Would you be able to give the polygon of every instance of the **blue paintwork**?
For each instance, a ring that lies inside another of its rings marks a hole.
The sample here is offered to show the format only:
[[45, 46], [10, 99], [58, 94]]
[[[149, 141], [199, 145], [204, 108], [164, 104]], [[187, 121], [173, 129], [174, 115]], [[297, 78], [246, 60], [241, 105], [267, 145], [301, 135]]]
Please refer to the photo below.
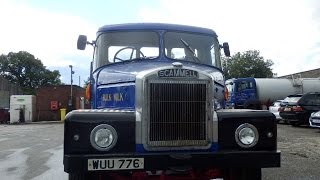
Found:
[[176, 31], [187, 32], [196, 33], [207, 34], [212, 35], [216, 37], [217, 36], [215, 32], [213, 30], [205, 28], [192, 26], [184, 25], [171, 24], [161, 23], [128, 23], [126, 24], [125, 24], [106, 25], [100, 28], [99, 27], [98, 33], [107, 32], [117, 31], [117, 32], [121, 31], [136, 30], [156, 30], [154, 31], [163, 30]]
[[104, 86], [99, 87], [99, 89], [97, 89], [97, 108], [99, 109], [104, 108], [125, 109], [132, 109], [132, 111], [135, 107], [135, 84], [133, 83], [123, 83], [121, 84], [115, 84]]
[[176, 60], [174, 61], [166, 59], [155, 59], [153, 60], [143, 60], [127, 61], [119, 63], [108, 64], [97, 70], [99, 72], [96, 72], [98, 76], [97, 85], [98, 85], [121, 82], [128, 82], [135, 81], [135, 76], [140, 72], [147, 70], [158, 69], [156, 68], [167, 66], [173, 67], [172, 64], [174, 62], [180, 62], [183, 64], [183, 68], [195, 68], [199, 69], [200, 72], [210, 73], [214, 73], [215, 72], [220, 73], [221, 79], [219, 80], [223, 80], [222, 77], [222, 70], [213, 66], [203, 64], [195, 63], [188, 61], [182, 61]]
[[[234, 92], [230, 92], [230, 98], [226, 103], [229, 107], [232, 103], [237, 107], [243, 107], [245, 103], [251, 100], [256, 100], [257, 98], [257, 94], [256, 83], [254, 78], [241, 78], [233, 80], [234, 86]], [[239, 91], [238, 88], [241, 82], [245, 82], [249, 83], [252, 82], [253, 86], [253, 88], [249, 89], [244, 89]]]
[[[188, 150], [178, 150], [162, 151], [149, 151], [145, 150], [145, 147], [144, 149], [143, 144], [136, 144], [136, 153], [149, 153], [147, 152], [151, 153], [158, 152], [156, 153], [175, 152], [180, 152], [191, 153], [196, 151]], [[217, 152], [219, 150], [219, 146], [218, 143], [212, 143], [210, 148], [206, 150], [198, 150], [195, 152]]]
[[[109, 88], [113, 85], [121, 84], [126, 83], [133, 83], [134, 84], [136, 75], [140, 72], [147, 70], [157, 69], [158, 68], [167, 66], [171, 68], [173, 67], [172, 62], [180, 62], [183, 64], [183, 68], [196, 68], [200, 72], [204, 72], [209, 74], [213, 74], [213, 76], [218, 78], [215, 83], [219, 89], [218, 92], [223, 93], [224, 88], [223, 79], [223, 75], [221, 69], [217, 68], [213, 66], [185, 61], [175, 61], [164, 59], [155, 59], [153, 60], [142, 60], [128, 61], [110, 64], [104, 66], [98, 69], [94, 72], [93, 77], [95, 81], [92, 95], [95, 96], [93, 104], [93, 108], [99, 108], [97, 109], [106, 108], [111, 108], [126, 109], [135, 103], [133, 102], [128, 103], [130, 104], [108, 103], [103, 104], [101, 101], [101, 92], [99, 95], [98, 89]], [[130, 101], [135, 97], [133, 91], [128, 94], [132, 95], [132, 99]], [[104, 90], [107, 91], [111, 91], [116, 94], [116, 89], [112, 90]]]

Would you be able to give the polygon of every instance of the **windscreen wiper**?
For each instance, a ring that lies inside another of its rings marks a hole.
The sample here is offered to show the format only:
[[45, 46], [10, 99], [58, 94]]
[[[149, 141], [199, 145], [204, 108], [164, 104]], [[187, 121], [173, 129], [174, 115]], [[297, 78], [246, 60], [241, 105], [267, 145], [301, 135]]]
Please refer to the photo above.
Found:
[[193, 59], [199, 62], [200, 62], [200, 59], [196, 56], [195, 52], [187, 42], [181, 38], [180, 40], [183, 44], [188, 50], [189, 51], [193, 54], [192, 55]]

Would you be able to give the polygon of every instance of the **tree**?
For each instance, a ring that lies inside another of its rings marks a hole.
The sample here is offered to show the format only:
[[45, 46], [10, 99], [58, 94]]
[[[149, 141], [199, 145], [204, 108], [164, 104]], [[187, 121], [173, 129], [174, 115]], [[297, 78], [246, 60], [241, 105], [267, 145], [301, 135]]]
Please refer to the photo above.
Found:
[[264, 78], [269, 78], [273, 77], [273, 73], [271, 67], [274, 64], [273, 61], [268, 59], [266, 61], [261, 55], [260, 57], [260, 52], [257, 50], [251, 50], [241, 53], [239, 52], [229, 58], [225, 58], [225, 56], [222, 60], [222, 64], [224, 72], [226, 79], [235, 78], [247, 77]]
[[35, 89], [41, 86], [46, 85], [57, 85], [61, 84], [60, 75], [61, 77], [59, 70], [50, 71], [42, 64], [41, 60], [37, 59], [31, 54], [25, 51], [20, 51], [17, 53], [11, 52], [6, 55], [0, 55], [0, 75], [6, 78], [12, 83], [16, 83], [21, 87], [25, 94], [35, 94]]

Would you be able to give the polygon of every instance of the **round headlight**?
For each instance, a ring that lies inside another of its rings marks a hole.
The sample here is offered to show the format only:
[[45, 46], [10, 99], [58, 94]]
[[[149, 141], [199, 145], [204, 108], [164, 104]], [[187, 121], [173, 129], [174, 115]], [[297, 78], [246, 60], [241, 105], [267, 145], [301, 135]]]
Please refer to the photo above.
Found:
[[117, 133], [115, 129], [111, 126], [106, 124], [102, 124], [97, 126], [91, 131], [90, 138], [91, 145], [96, 149], [100, 151], [105, 151], [109, 150], [116, 144], [117, 138]]
[[257, 144], [259, 136], [257, 129], [252, 125], [247, 123], [241, 125], [236, 129], [235, 136], [236, 141], [239, 146], [244, 148], [248, 148], [252, 147]]

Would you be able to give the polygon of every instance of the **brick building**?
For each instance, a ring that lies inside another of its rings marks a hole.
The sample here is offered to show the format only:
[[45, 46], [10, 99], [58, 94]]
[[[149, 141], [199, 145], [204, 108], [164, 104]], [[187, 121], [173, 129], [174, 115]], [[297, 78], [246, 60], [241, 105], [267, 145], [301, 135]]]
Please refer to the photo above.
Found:
[[43, 121], [60, 120], [60, 109], [64, 108], [67, 109], [67, 112], [73, 109], [78, 109], [87, 108], [88, 104], [87, 106], [85, 99], [85, 89], [81, 87], [74, 85], [72, 87], [72, 105], [70, 104], [71, 90], [71, 85], [61, 85], [57, 86], [46, 86], [38, 88], [36, 92], [36, 99], [37, 97], [36, 106], [36, 121]]

